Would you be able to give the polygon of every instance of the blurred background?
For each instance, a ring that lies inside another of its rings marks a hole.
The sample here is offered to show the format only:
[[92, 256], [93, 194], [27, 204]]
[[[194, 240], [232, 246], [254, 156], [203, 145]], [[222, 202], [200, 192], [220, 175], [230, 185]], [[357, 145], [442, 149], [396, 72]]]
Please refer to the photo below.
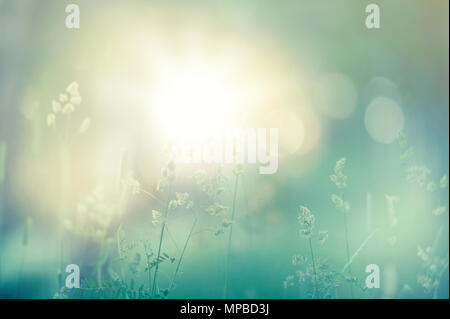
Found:
[[[449, 162], [448, 0], [354, 1], [148, 1], [80, 0], [80, 29], [65, 28], [65, 8], [71, 1], [0, 0], [0, 296], [4, 298], [52, 298], [60, 289], [66, 275], [60, 265], [79, 264], [82, 279], [97, 280], [99, 266], [106, 281], [119, 275], [117, 234], [123, 235], [130, 257], [121, 259], [127, 266], [120, 278], [147, 286], [144, 243], [156, 251], [161, 226], [152, 222], [152, 210], [163, 211], [167, 193], [156, 192], [165, 161], [164, 150], [170, 138], [193, 137], [222, 127], [279, 128], [279, 170], [273, 175], [258, 175], [258, 165], [246, 165], [238, 186], [229, 271], [228, 298], [307, 298], [306, 285], [291, 284], [285, 279], [300, 268], [292, 263], [293, 254], [309, 255], [308, 240], [299, 236], [299, 204], [308, 207], [315, 216], [316, 230], [328, 230], [328, 242], [314, 244], [316, 255], [324, 258], [339, 273], [347, 262], [343, 215], [330, 198], [333, 193], [343, 196], [351, 207], [347, 214], [348, 240], [351, 256], [362, 246], [351, 266], [353, 274], [364, 283], [366, 264], [376, 264], [380, 266], [381, 288], [351, 292], [358, 298], [449, 298], [448, 247], [449, 232], [447, 179]], [[192, 177], [199, 168], [213, 174], [213, 165], [179, 164], [173, 191], [190, 193], [199, 222], [185, 253], [175, 288], [169, 292], [168, 298], [223, 298], [229, 227], [216, 236], [214, 229], [224, 218], [205, 214], [209, 199]], [[181, 207], [171, 214], [163, 251], [178, 259], [193, 222], [192, 211]], [[230, 220], [234, 185], [233, 165], [222, 167], [225, 180], [221, 203], [229, 208], [224, 216]], [[124, 162], [142, 191], [128, 197], [125, 205], [119, 200]], [[338, 159], [347, 158], [344, 172], [348, 177], [344, 193], [329, 180]], [[365, 7], [372, 2], [379, 4], [381, 12], [381, 29], [367, 29]], [[177, 263], [161, 263], [159, 286], [168, 286]], [[329, 297], [352, 298], [346, 280]], [[90, 220], [79, 229], [74, 225], [81, 211]], [[115, 205], [121, 206], [120, 217], [113, 215]], [[75, 110], [65, 107], [68, 98]], [[401, 131], [407, 140], [397, 140]], [[96, 209], [85, 209], [94, 201]]]

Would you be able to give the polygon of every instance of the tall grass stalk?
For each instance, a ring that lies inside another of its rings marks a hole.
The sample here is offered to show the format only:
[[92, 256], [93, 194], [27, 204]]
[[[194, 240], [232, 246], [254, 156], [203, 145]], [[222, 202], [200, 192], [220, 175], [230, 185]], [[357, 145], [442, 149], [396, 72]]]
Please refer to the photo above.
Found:
[[[143, 243], [144, 247], [144, 250], [146, 258], [147, 276], [148, 291], [150, 291], [152, 287], [151, 282], [151, 267], [150, 258], [150, 254], [147, 243], [145, 242]], [[123, 274], [123, 267], [122, 269], [122, 274]], [[149, 298], [152, 296], [148, 295]], [[122, 278], [124, 278], [123, 275], [122, 275]]]
[[166, 224], [166, 221], [168, 213], [170, 200], [171, 192], [171, 183], [169, 183], [167, 201], [165, 207], [164, 215], [164, 219], [162, 223], [161, 228], [159, 243], [157, 256], [156, 260], [155, 271], [153, 281], [152, 290], [151, 294], [153, 298], [155, 295], [155, 291], [157, 283], [158, 272], [159, 268], [159, 263], [161, 254], [161, 250], [164, 236], [164, 232]]
[[[348, 267], [347, 266], [350, 276], [353, 277], [353, 276], [350, 263], [350, 257], [351, 259], [350, 253], [350, 249], [348, 235], [348, 230], [347, 213], [344, 213], [344, 230], [345, 234], [346, 250], [347, 259]], [[353, 289], [353, 281], [350, 285], [350, 288], [351, 298], [354, 298]]]
[[60, 218], [62, 222], [60, 223], [59, 238], [59, 260], [58, 283], [59, 287], [63, 286], [62, 274], [64, 267], [64, 221], [67, 216], [68, 209], [69, 203], [70, 181], [71, 178], [70, 173], [71, 169], [70, 164], [70, 151], [69, 146], [66, 139], [66, 141], [62, 142], [60, 146], [60, 152], [59, 156], [60, 166], [60, 186], [61, 184], [60, 192]]
[[23, 269], [25, 265], [26, 258], [28, 249], [28, 245], [30, 241], [31, 230], [33, 222], [32, 218], [30, 217], [26, 217], [24, 225], [24, 229], [22, 241], [22, 258], [21, 258], [19, 267], [18, 272], [18, 277], [16, 285], [16, 296], [19, 296], [21, 288], [21, 285], [23, 281]]
[[193, 232], [197, 222], [197, 218], [195, 216], [195, 218], [189, 233], [184, 245], [179, 259], [173, 276], [171, 281], [170, 288], [171, 290], [174, 286], [174, 283], [179, 271], [181, 264], [183, 258], [187, 247]]
[[224, 299], [228, 298], [227, 297], [227, 292], [229, 277], [230, 260], [232, 239], [232, 234], [235, 215], [235, 210], [237, 194], [239, 176], [240, 175], [236, 174], [234, 189], [232, 207], [232, 211], [231, 222], [228, 241], [228, 245], [226, 259], [225, 281], [224, 284]]
[[103, 278], [102, 273], [103, 265], [107, 262], [109, 253], [108, 248], [105, 244], [105, 240], [103, 237], [99, 245], [99, 255], [96, 267], [97, 277], [97, 283], [99, 288], [102, 288], [103, 284]]
[[124, 212], [127, 200], [127, 190], [124, 184], [124, 181], [128, 172], [128, 154], [125, 150], [122, 154], [119, 174], [117, 186], [117, 190], [119, 195], [118, 210], [119, 225], [116, 232], [117, 249], [119, 258], [119, 265], [121, 277], [125, 282], [125, 276], [123, 266], [123, 260], [121, 242], [122, 240], [121, 235], [123, 231], [123, 226], [121, 222], [121, 219]]
[[121, 276], [121, 277], [125, 282], [125, 275], [123, 267], [123, 260], [121, 243], [122, 237], [121, 239], [122, 229], [122, 224], [120, 224], [116, 232], [117, 249], [118, 253], [119, 261], [119, 265]]
[[316, 267], [315, 260], [312, 243], [311, 237], [309, 237], [309, 244], [311, 255], [313, 268], [314, 274], [314, 288], [312, 298], [314, 298], [317, 292], [317, 272]]

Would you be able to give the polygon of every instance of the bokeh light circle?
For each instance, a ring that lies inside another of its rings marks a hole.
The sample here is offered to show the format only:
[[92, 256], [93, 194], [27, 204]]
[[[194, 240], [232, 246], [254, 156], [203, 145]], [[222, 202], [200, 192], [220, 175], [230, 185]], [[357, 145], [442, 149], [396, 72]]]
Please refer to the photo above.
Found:
[[367, 107], [365, 114], [365, 125], [369, 134], [376, 142], [387, 144], [393, 142], [396, 138], [399, 131], [403, 129], [404, 123], [404, 117], [402, 109], [396, 102], [389, 98], [382, 96], [378, 96], [371, 101]]

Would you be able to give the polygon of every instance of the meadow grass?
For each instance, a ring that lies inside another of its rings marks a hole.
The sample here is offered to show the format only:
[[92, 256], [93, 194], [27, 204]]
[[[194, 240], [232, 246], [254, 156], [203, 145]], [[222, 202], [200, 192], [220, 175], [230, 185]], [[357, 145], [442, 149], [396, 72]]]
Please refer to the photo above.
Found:
[[229, 229], [228, 243], [227, 248], [226, 259], [225, 268], [226, 266], [225, 272], [224, 293], [224, 299], [228, 298], [227, 297], [227, 293], [229, 278], [229, 271], [231, 259], [232, 236], [233, 226], [235, 218], [236, 204], [237, 192], [238, 188], [239, 174], [235, 174], [235, 180], [233, 194], [232, 206], [231, 219], [231, 223]]
[[[60, 291], [55, 294], [55, 298], [167, 298], [175, 288], [192, 236], [204, 231], [211, 231], [216, 237], [229, 232], [225, 238], [225, 272], [223, 290], [223, 299], [229, 298], [233, 243], [233, 230], [236, 220], [239, 185], [243, 178], [243, 166], [237, 164], [233, 171], [234, 182], [230, 192], [230, 209], [222, 203], [227, 179], [220, 164], [211, 174], [201, 171], [194, 174], [194, 179], [207, 198], [194, 209], [188, 193], [174, 192], [175, 164], [170, 156], [161, 173], [161, 177], [156, 189], [157, 194], [165, 193], [165, 201], [152, 192], [144, 189], [129, 169], [128, 154], [124, 152], [120, 163], [119, 182], [116, 190], [109, 195], [94, 189], [89, 201], [81, 200], [77, 205], [77, 212], [87, 214], [94, 227], [88, 228], [64, 220], [64, 227], [82, 237], [94, 239], [99, 248], [95, 263], [94, 275], [84, 279], [80, 289], [69, 290], [64, 288], [60, 277]], [[348, 159], [344, 157], [335, 162], [330, 178], [338, 191], [330, 196], [336, 210], [342, 213], [342, 227], [344, 235], [343, 252], [345, 264], [338, 268], [325, 257], [320, 248], [327, 241], [328, 231], [316, 229], [317, 220], [308, 207], [300, 206], [298, 218], [300, 236], [306, 239], [306, 248], [302, 254], [292, 256], [292, 264], [298, 268], [293, 275], [287, 276], [283, 284], [286, 288], [298, 285], [300, 289], [299, 297], [316, 298], [337, 298], [339, 287], [349, 288], [350, 298], [366, 296], [358, 293], [366, 290], [352, 273], [352, 265], [371, 240], [380, 232], [380, 228], [371, 228], [372, 219], [371, 194], [367, 196], [368, 235], [355, 251], [351, 251], [350, 204], [347, 198], [348, 178], [344, 171]], [[47, 124], [51, 129], [63, 132], [59, 150], [61, 197], [60, 210], [62, 219], [66, 218], [70, 203], [71, 159], [70, 150], [73, 120], [71, 115], [81, 101], [77, 84], [71, 84], [57, 100], [52, 102], [52, 111], [47, 117]], [[436, 206], [430, 210], [431, 215], [440, 218], [448, 211], [447, 202], [448, 179], [446, 174], [436, 181], [431, 179], [431, 171], [426, 167], [411, 162], [413, 151], [404, 136], [400, 134], [399, 141], [401, 152], [400, 160], [404, 163], [407, 182], [421, 187], [426, 193], [435, 198]], [[138, 245], [126, 236], [122, 218], [128, 211], [131, 195], [142, 194], [152, 201], [151, 219], [153, 226], [160, 226], [158, 234], [153, 232]], [[418, 256], [423, 263], [422, 272], [417, 277], [417, 282], [434, 298], [439, 298], [439, 288], [448, 266], [448, 256], [440, 257], [435, 246], [441, 241], [442, 227], [432, 246], [418, 249]], [[180, 250], [169, 230], [169, 218], [177, 208], [194, 212], [193, 219]], [[395, 210], [396, 197], [385, 195], [390, 229], [398, 222]], [[0, 145], [0, 186], [4, 179], [5, 169], [6, 146]], [[212, 218], [216, 222], [221, 219], [216, 227], [197, 230], [199, 219]], [[90, 118], [85, 118], [76, 132], [84, 135], [90, 126]], [[178, 250], [172, 257], [165, 251], [170, 245], [170, 239]], [[155, 245], [151, 245], [149, 238], [153, 235], [158, 235]], [[113, 219], [118, 226], [111, 238]], [[64, 263], [63, 255], [61, 250], [60, 265]], [[117, 260], [111, 253], [117, 249]], [[105, 207], [104, 211], [98, 211], [97, 206]], [[115, 264], [119, 269], [119, 274], [114, 272]], [[164, 273], [170, 268], [170, 276]], [[162, 212], [158, 211], [157, 207], [162, 207]], [[167, 289], [163, 286], [168, 280]]]

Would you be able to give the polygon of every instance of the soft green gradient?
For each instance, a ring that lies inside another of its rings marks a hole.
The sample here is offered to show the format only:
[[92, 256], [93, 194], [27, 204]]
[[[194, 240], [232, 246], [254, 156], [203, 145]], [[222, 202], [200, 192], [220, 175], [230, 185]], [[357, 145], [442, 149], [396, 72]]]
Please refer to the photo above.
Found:
[[[51, 298], [59, 289], [57, 284], [59, 213], [63, 194], [69, 203], [68, 214], [74, 214], [77, 202], [88, 195], [97, 184], [104, 184], [107, 191], [115, 190], [123, 149], [130, 153], [128, 166], [145, 189], [154, 194], [162, 165], [166, 124], [158, 120], [157, 108], [151, 101], [158, 83], [158, 68], [175, 62], [183, 66], [197, 59], [211, 67], [219, 65], [229, 70], [239, 97], [240, 124], [246, 127], [265, 127], [274, 123], [280, 127], [280, 158], [278, 172], [273, 175], [258, 175], [256, 165], [248, 165], [238, 187], [230, 266], [228, 298], [307, 298], [306, 287], [283, 287], [283, 280], [297, 269], [291, 262], [293, 254], [310, 255], [307, 239], [299, 237], [298, 205], [307, 206], [316, 217], [316, 231], [328, 230], [330, 238], [322, 245], [314, 241], [315, 255], [326, 258], [335, 270], [340, 271], [346, 263], [343, 215], [335, 209], [329, 197], [338, 191], [329, 178], [338, 159], [348, 158], [344, 172], [349, 177], [345, 195], [351, 206], [348, 216], [349, 242], [352, 255], [374, 230], [379, 229], [353, 261], [352, 273], [364, 283], [366, 264], [378, 264], [381, 270], [381, 289], [355, 290], [356, 298], [433, 298], [417, 283], [417, 276], [425, 271], [416, 249], [433, 245], [436, 256], [449, 258], [448, 188], [431, 193], [416, 183], [408, 183], [399, 145], [391, 140], [388, 130], [397, 130], [398, 122], [382, 116], [370, 123], [380, 138], [376, 142], [366, 128], [366, 108], [378, 96], [386, 97], [399, 108], [403, 131], [415, 152], [409, 162], [430, 168], [430, 180], [437, 181], [448, 172], [449, 161], [448, 28], [448, 1], [422, 1], [185, 1], [74, 1], [81, 7], [81, 29], [71, 31], [64, 27], [66, 1], [0, 1], [0, 59], [0, 296], [7, 298]], [[216, 237], [211, 231], [194, 232], [184, 257], [180, 276], [168, 298], [223, 298], [228, 230]], [[83, 102], [70, 121], [77, 126], [87, 115], [93, 119], [88, 133], [72, 139], [70, 192], [61, 194], [58, 138], [45, 124], [52, 99], [72, 81], [79, 82]], [[163, 210], [162, 204], [143, 194], [130, 198], [121, 221], [127, 240], [136, 240], [138, 253], [143, 254], [142, 238], [148, 240], [156, 251], [160, 228], [151, 224], [151, 209]], [[81, 277], [96, 280], [95, 265], [99, 248], [98, 244], [68, 232], [63, 242], [64, 262], [81, 265]], [[173, 191], [191, 193], [200, 217], [199, 229], [215, 227], [222, 220], [211, 218], [202, 211], [209, 201], [190, 177], [201, 165], [181, 165]], [[164, 240], [164, 252], [178, 257], [192, 224], [192, 213], [180, 208], [170, 216], [169, 231]], [[369, 30], [364, 27], [365, 6], [373, 2], [381, 7], [381, 30]], [[116, 244], [112, 241], [110, 258], [103, 267], [104, 280], [114, 277], [110, 269], [119, 274]], [[232, 206], [233, 184], [232, 166], [226, 166], [227, 185], [222, 198], [223, 205]], [[168, 287], [177, 263], [160, 265], [160, 288]], [[396, 196], [397, 225], [390, 227], [386, 195]], [[434, 297], [449, 298], [447, 265]], [[331, 297], [350, 298], [349, 283], [343, 283]], [[147, 282], [143, 256], [135, 284]], [[436, 216], [431, 213], [439, 204], [448, 207], [444, 214]], [[108, 231], [114, 240], [119, 221], [114, 221]], [[277, 120], [270, 112], [283, 111]], [[26, 228], [28, 215], [34, 223]], [[22, 243], [26, 231], [28, 243]]]

